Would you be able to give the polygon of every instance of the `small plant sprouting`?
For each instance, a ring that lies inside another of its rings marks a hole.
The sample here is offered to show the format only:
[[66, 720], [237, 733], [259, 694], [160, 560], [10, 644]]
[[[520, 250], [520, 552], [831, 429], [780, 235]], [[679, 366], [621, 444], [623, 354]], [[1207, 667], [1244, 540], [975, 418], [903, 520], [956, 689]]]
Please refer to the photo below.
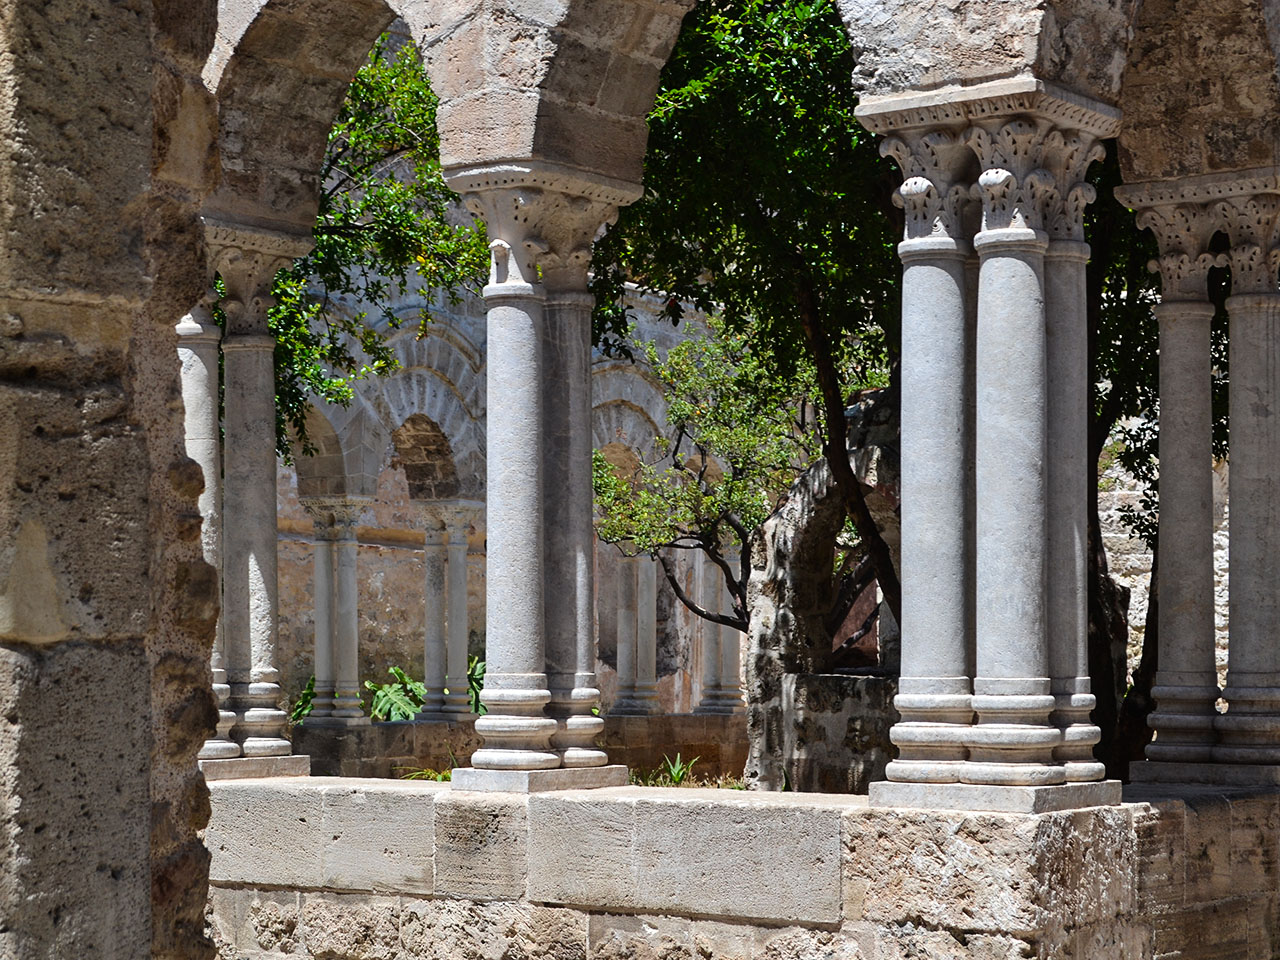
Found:
[[415, 680], [399, 667], [391, 666], [388, 672], [393, 676], [393, 682], [384, 684], [376, 684], [371, 681], [365, 681], [365, 687], [374, 693], [370, 709], [370, 717], [376, 721], [400, 721], [412, 719], [420, 710], [427, 695], [426, 686], [420, 681]]
[[290, 708], [289, 719], [290, 724], [294, 726], [301, 724], [312, 711], [314, 702], [315, 688], [315, 678], [314, 673], [308, 680], [305, 686]]
[[662, 772], [670, 782], [672, 786], [680, 786], [691, 774], [695, 765], [701, 757], [696, 757], [686, 762], [682, 761], [679, 751], [673, 760], [664, 754]]

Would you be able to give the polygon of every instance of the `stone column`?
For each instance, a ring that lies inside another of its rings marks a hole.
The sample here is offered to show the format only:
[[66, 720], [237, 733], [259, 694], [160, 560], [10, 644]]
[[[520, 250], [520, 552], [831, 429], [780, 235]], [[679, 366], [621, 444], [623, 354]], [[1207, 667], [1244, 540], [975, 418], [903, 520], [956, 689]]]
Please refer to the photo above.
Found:
[[[732, 625], [720, 624], [720, 642], [721, 656], [718, 689], [718, 702], [723, 713], [736, 714], [745, 710], [745, 703], [742, 696], [742, 669], [741, 654], [743, 633]], [[734, 609], [733, 597], [726, 588], [721, 612], [732, 616]], [[740, 562], [734, 559], [728, 559], [734, 578], [739, 576]]]
[[1048, 382], [1046, 451], [1048, 539], [1047, 618], [1046, 624], [1054, 711], [1051, 719], [1062, 731], [1062, 741], [1052, 756], [1063, 765], [1067, 782], [1095, 781], [1105, 777], [1105, 766], [1094, 759], [1093, 750], [1102, 734], [1090, 717], [1096, 701], [1092, 693], [1088, 662], [1087, 571], [1089, 485], [1094, 473], [1088, 457], [1089, 389], [1087, 292], [1086, 267], [1091, 250], [1084, 240], [1084, 210], [1097, 193], [1084, 179], [1089, 165], [1103, 158], [1105, 152], [1092, 136], [1054, 131], [1046, 138], [1046, 166], [1054, 181], [1046, 198], [1045, 226], [1050, 237], [1044, 263]]
[[[1203, 207], [1189, 203], [1148, 207], [1139, 214], [1138, 225], [1153, 230], [1159, 243], [1163, 301], [1154, 309], [1159, 323], [1159, 460], [1159, 537], [1162, 547], [1158, 572], [1160, 661], [1152, 693], [1157, 705], [1148, 720], [1157, 737], [1145, 750], [1152, 763], [1131, 765], [1133, 779], [1182, 779], [1182, 771], [1165, 769], [1162, 761], [1203, 763], [1212, 760], [1218, 687], [1215, 657], [1211, 367], [1210, 330], [1214, 309], [1206, 297], [1207, 270], [1216, 262], [1207, 249], [1217, 224]], [[1139, 206], [1140, 195], [1120, 191], [1121, 200]]]
[[333, 661], [335, 686], [332, 717], [350, 724], [369, 723], [369, 718], [364, 714], [361, 696], [359, 665], [358, 546], [356, 522], [369, 500], [353, 497], [335, 500], [332, 505], [334, 520], [334, 542]]
[[467, 571], [468, 535], [474, 508], [455, 507], [445, 510], [444, 514], [448, 538], [447, 597], [446, 694], [443, 699], [442, 711], [446, 714], [467, 715], [471, 714], [468, 671], [468, 654], [469, 632]]
[[1213, 750], [1213, 758], [1230, 764], [1280, 764], [1280, 302], [1276, 274], [1278, 250], [1275, 239], [1280, 195], [1240, 196], [1220, 204], [1217, 211], [1231, 239], [1230, 260], [1233, 294], [1226, 303], [1230, 316], [1230, 634], [1228, 674], [1224, 693], [1229, 709], [1214, 721], [1221, 741]]
[[1053, 758], [1063, 734], [1050, 720], [1055, 704], [1051, 688], [1047, 606], [1048, 474], [1046, 467], [1048, 397], [1044, 255], [1049, 242], [1041, 223], [1044, 197], [1053, 182], [1042, 166], [1046, 129], [1032, 119], [992, 120], [968, 132], [979, 163], [978, 192], [983, 202], [983, 225], [973, 241], [980, 259], [977, 346], [976, 499], [977, 503], [976, 592], [981, 613], [977, 625], [973, 706], [978, 722], [968, 733], [969, 757], [960, 774], [963, 781], [974, 784], [1043, 786], [1064, 783], [1065, 771]]
[[232, 507], [224, 515], [224, 632], [231, 706], [237, 717], [232, 733], [246, 757], [284, 756], [290, 753], [276, 659], [278, 599], [274, 355], [275, 342], [266, 325], [274, 274], [307, 248], [308, 240], [206, 221], [206, 232], [212, 259], [224, 282], [227, 332], [224, 342], [224, 503]]
[[[701, 622], [701, 695], [694, 714], [715, 714], [723, 712], [720, 687], [722, 671], [721, 648], [721, 633], [719, 624], [703, 618]], [[719, 613], [723, 608], [727, 591], [722, 571], [703, 554], [699, 554], [699, 576], [700, 580], [699, 603], [709, 613]]]
[[[488, 225], [492, 257], [488, 302], [487, 670], [484, 701], [490, 712], [475, 725], [486, 741], [456, 784], [478, 789], [531, 789], [531, 785], [598, 785], [625, 781], [625, 768], [605, 767], [608, 773], [544, 776], [537, 773], [559, 767], [588, 767], [604, 762], [604, 755], [591, 744], [601, 724], [591, 711], [599, 698], [594, 686], [590, 617], [589, 301], [583, 296], [594, 234], [616, 208], [640, 195], [637, 186], [589, 178], [580, 172], [551, 164], [530, 162], [450, 171], [449, 182]], [[554, 704], [548, 673], [556, 678]]]
[[[222, 471], [219, 406], [219, 362], [221, 331], [210, 314], [210, 305], [206, 302], [199, 305], [176, 325], [184, 410], [185, 447], [188, 456], [200, 465], [204, 478], [204, 490], [197, 502], [202, 520], [201, 541], [204, 559], [221, 574], [221, 503]], [[218, 719], [215, 736], [206, 741], [199, 753], [199, 759], [226, 759], [240, 756], [240, 748], [229, 736], [236, 715], [228, 707], [229, 692], [225, 662], [223, 625], [221, 616], [217, 622], [211, 656], [212, 688], [218, 712]]]
[[334, 531], [333, 515], [325, 500], [317, 498], [302, 501], [302, 506], [313, 519], [315, 535], [313, 562], [314, 574], [313, 596], [314, 600], [314, 693], [309, 721], [323, 721], [332, 716], [336, 684], [334, 668]]
[[638, 558], [636, 569], [636, 651], [635, 678], [633, 702], [640, 714], [653, 714], [661, 712], [657, 681], [657, 594], [659, 563], [648, 557]]
[[446, 545], [448, 534], [434, 505], [418, 504], [422, 514], [424, 529], [424, 683], [428, 692], [419, 715], [433, 718], [440, 714], [444, 705], [447, 670], [446, 613]]
[[972, 629], [970, 482], [974, 471], [968, 388], [972, 342], [967, 317], [966, 264], [971, 252], [962, 220], [968, 192], [960, 176], [968, 154], [955, 136], [945, 130], [926, 130], [907, 138], [888, 138], [881, 151], [894, 158], [905, 175], [899, 198], [906, 214], [906, 234], [898, 249], [903, 263], [901, 410], [902, 465], [901, 572], [903, 595], [901, 614], [901, 678], [895, 704], [901, 718], [890, 733], [900, 755], [886, 768], [889, 780], [938, 783], [958, 781], [966, 754], [965, 739], [971, 721]]
[[638, 628], [637, 617], [637, 558], [625, 557], [617, 564], [618, 576], [616, 583], [616, 647], [617, 696], [610, 713], [616, 715], [635, 715], [640, 713], [635, 702], [637, 667]]

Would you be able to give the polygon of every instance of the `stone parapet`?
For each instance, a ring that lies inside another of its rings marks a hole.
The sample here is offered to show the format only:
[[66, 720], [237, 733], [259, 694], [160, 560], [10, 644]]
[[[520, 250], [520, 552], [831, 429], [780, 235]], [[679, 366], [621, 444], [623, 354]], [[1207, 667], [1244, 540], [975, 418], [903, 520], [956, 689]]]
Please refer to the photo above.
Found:
[[717, 960], [784, 960], [945, 957], [961, 960], [1141, 960], [1176, 955], [1185, 960], [1272, 957], [1275, 873], [1280, 861], [1280, 796], [1244, 791], [1132, 788], [1123, 805], [1031, 815], [870, 808], [862, 797], [626, 787], [517, 796], [461, 792], [442, 784], [312, 778], [214, 783], [208, 842], [212, 855], [211, 924], [224, 958], [437, 958], [519, 956], [576, 958], [713, 957]]

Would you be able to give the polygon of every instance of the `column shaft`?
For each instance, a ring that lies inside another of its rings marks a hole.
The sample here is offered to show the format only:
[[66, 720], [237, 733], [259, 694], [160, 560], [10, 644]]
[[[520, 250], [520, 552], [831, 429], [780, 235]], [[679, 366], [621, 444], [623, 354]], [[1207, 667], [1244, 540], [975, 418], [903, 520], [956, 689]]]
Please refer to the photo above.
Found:
[[447, 573], [447, 620], [446, 673], [445, 686], [448, 692], [443, 699], [443, 713], [454, 714], [471, 714], [468, 671], [468, 649], [469, 633], [467, 567], [469, 523], [460, 515], [452, 518], [448, 524]]
[[488, 304], [487, 419], [487, 464], [488, 564], [485, 704], [490, 712], [476, 720], [476, 730], [485, 738], [484, 746], [473, 755], [472, 764], [479, 769], [544, 769], [560, 767], [560, 756], [549, 748], [557, 723], [543, 714], [550, 697], [546, 674], [543, 589], [543, 422], [542, 418], [543, 362], [543, 296], [541, 287], [520, 281], [511, 269], [514, 252], [495, 241], [495, 281], [485, 289]]
[[1053, 710], [1047, 630], [1047, 367], [1043, 261], [1047, 240], [1041, 231], [1016, 226], [982, 230], [974, 240], [980, 259], [977, 347], [976, 483], [977, 487], [976, 598], [983, 615], [978, 619], [973, 706], [979, 722], [968, 732], [969, 757], [961, 778], [971, 783], [1045, 785], [1064, 782], [1064, 768], [1051, 761], [1063, 734], [1049, 722]]
[[1221, 742], [1212, 752], [1216, 760], [1235, 763], [1280, 763], [1280, 468], [1280, 293], [1235, 294], [1226, 302], [1230, 315], [1230, 399], [1231, 403], [1229, 492], [1230, 500], [1230, 643], [1226, 690], [1228, 712], [1215, 719]]
[[[700, 623], [701, 649], [701, 696], [694, 712], [698, 714], [717, 713], [722, 711], [719, 702], [721, 668], [720, 625], [703, 618]], [[706, 555], [700, 555], [700, 587], [699, 602], [707, 612], [719, 613], [725, 604], [722, 594], [728, 594], [721, 571]]]
[[636, 570], [636, 651], [634, 695], [634, 703], [641, 714], [652, 714], [661, 712], [657, 681], [657, 610], [658, 562], [648, 557], [638, 558]]
[[334, 532], [331, 514], [325, 511], [315, 519], [314, 578], [314, 694], [311, 718], [331, 717], [333, 712], [336, 683], [334, 664]]
[[1148, 720], [1157, 737], [1145, 750], [1151, 760], [1203, 762], [1212, 760], [1218, 687], [1215, 658], [1210, 327], [1214, 310], [1210, 302], [1167, 301], [1155, 307], [1160, 337], [1159, 374], [1160, 399], [1159, 432], [1160, 484], [1159, 539], [1162, 546], [1158, 575], [1160, 663], [1152, 693], [1157, 707]]
[[[219, 407], [219, 362], [221, 331], [213, 322], [207, 304], [202, 304], [177, 324], [184, 416], [185, 449], [188, 455], [201, 466], [205, 485], [197, 505], [202, 517], [201, 541], [204, 559], [217, 570], [221, 580], [222, 528], [221, 508], [222, 470]], [[223, 621], [219, 616], [210, 661], [213, 693], [218, 714], [215, 736], [205, 742], [199, 754], [200, 759], [225, 759], [239, 756], [240, 748], [229, 736], [236, 715], [228, 707], [229, 689], [225, 664]]]
[[1047, 514], [1048, 518], [1047, 639], [1050, 654], [1051, 688], [1055, 704], [1052, 720], [1062, 731], [1063, 741], [1054, 751], [1054, 758], [1063, 763], [1067, 781], [1090, 781], [1104, 778], [1105, 766], [1094, 759], [1093, 748], [1101, 739], [1101, 730], [1090, 721], [1095, 699], [1091, 692], [1087, 640], [1087, 517], [1092, 470], [1088, 461], [1088, 324], [1086, 300], [1086, 265], [1090, 254], [1087, 243], [1057, 238], [1049, 243], [1044, 264], [1047, 322]]
[[966, 245], [945, 237], [906, 240], [898, 246], [903, 265], [901, 400], [902, 464], [901, 576], [903, 587], [901, 626], [901, 679], [895, 705], [901, 717], [890, 733], [900, 755], [886, 769], [889, 780], [951, 783], [959, 779], [966, 731], [971, 721], [972, 599], [968, 571], [970, 556], [972, 450], [968, 390], [971, 343], [966, 317]]
[[334, 668], [335, 684], [333, 717], [350, 720], [364, 719], [359, 676], [358, 542], [355, 523], [360, 507], [346, 507], [336, 518], [334, 549]]
[[284, 735], [287, 716], [280, 706], [283, 699], [276, 660], [278, 597], [277, 571], [276, 472], [273, 337], [259, 333], [230, 333], [224, 343], [225, 444], [224, 457], [224, 501], [234, 506], [224, 517], [224, 629], [231, 703], [238, 717], [233, 732], [245, 756], [289, 755], [291, 747]]
[[444, 703], [447, 667], [446, 640], [446, 599], [445, 546], [446, 532], [437, 526], [439, 520], [428, 518], [424, 538], [424, 673], [427, 695], [421, 711], [422, 715], [435, 715], [441, 712]]
[[616, 585], [616, 649], [617, 693], [611, 713], [618, 715], [636, 714], [635, 694], [638, 635], [637, 600], [637, 558], [625, 557], [617, 564], [618, 574]]

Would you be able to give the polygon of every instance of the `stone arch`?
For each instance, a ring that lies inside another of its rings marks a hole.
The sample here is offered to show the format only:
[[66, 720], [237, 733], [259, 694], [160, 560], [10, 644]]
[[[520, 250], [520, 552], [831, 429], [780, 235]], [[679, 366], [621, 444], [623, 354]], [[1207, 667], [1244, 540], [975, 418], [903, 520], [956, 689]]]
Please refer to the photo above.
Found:
[[366, 399], [374, 407], [390, 435], [415, 416], [425, 417], [439, 429], [448, 445], [458, 488], [451, 496], [467, 499], [483, 499], [485, 486], [485, 393], [479, 351], [456, 327], [442, 323], [432, 324], [429, 335], [420, 339], [411, 331], [406, 331], [394, 341], [401, 368], [394, 376], [369, 383], [370, 394]]
[[417, 501], [452, 500], [459, 497], [461, 487], [450, 443], [438, 424], [422, 413], [410, 415], [392, 434], [392, 442], [395, 452], [392, 464], [404, 470], [408, 484], [410, 499]]
[[530, 4], [492, 13], [485, 4], [424, 0], [234, 0], [221, 6], [218, 39], [203, 76], [219, 100], [222, 183], [206, 207], [213, 218], [309, 232], [317, 200], [317, 177], [331, 124], [353, 74], [379, 34], [400, 16], [421, 50], [440, 103], [438, 118], [445, 167], [485, 165], [516, 159], [533, 159], [572, 167], [626, 183], [638, 183], [648, 134], [644, 118], [656, 92], [659, 74], [693, 0], [574, 0], [548, 8]]
[[592, 376], [593, 413], [592, 419], [593, 443], [598, 450], [620, 442], [633, 449], [642, 457], [652, 456], [654, 442], [661, 432], [659, 424], [665, 423], [666, 401], [657, 383], [640, 368], [632, 364], [612, 363], [595, 367]]
[[386, 430], [368, 405], [358, 398], [347, 407], [318, 402], [308, 410], [306, 422], [309, 439], [317, 452], [312, 456], [297, 456], [296, 463], [299, 496], [303, 498], [322, 496], [372, 496], [376, 491], [381, 459], [386, 447]]

